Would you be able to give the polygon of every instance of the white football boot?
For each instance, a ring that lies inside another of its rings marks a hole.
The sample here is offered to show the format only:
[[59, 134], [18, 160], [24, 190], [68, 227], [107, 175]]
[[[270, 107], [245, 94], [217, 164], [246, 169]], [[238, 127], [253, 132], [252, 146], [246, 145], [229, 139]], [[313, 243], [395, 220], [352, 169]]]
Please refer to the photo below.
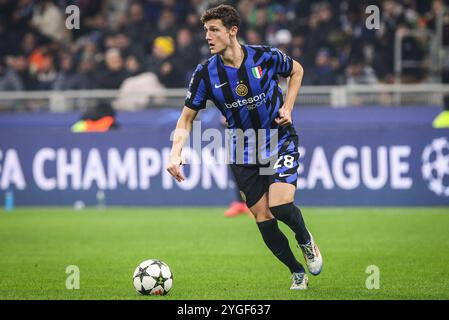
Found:
[[290, 288], [290, 290], [306, 290], [308, 287], [308, 278], [306, 274], [304, 273], [293, 273], [292, 276], [292, 284]]
[[303, 253], [306, 263], [308, 269], [311, 274], [316, 276], [317, 275], [321, 272], [323, 264], [323, 260], [320, 252], [318, 247], [313, 238], [312, 234], [309, 232], [310, 237], [311, 239], [307, 244], [303, 245], [300, 244], [298, 245], [301, 249]]

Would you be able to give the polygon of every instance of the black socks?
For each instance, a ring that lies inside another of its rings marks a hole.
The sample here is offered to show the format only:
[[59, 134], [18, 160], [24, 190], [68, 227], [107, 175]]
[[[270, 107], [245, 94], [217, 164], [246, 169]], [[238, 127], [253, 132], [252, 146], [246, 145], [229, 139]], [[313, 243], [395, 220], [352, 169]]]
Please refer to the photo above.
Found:
[[297, 261], [290, 248], [288, 240], [279, 228], [276, 219], [272, 219], [261, 222], [257, 222], [258, 227], [262, 235], [264, 241], [267, 246], [279, 260], [287, 266], [290, 270], [290, 272], [305, 272], [303, 266]]
[[275, 218], [281, 221], [291, 228], [295, 233], [295, 237], [299, 244], [307, 244], [310, 240], [310, 236], [304, 222], [300, 209], [294, 205], [293, 201], [292, 203], [285, 204], [273, 207], [270, 207], [270, 209]]

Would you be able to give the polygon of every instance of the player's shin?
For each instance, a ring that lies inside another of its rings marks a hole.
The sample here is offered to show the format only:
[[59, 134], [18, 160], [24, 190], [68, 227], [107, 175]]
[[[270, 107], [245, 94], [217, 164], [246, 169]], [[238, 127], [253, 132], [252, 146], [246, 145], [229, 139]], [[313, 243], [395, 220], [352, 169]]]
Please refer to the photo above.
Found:
[[267, 246], [277, 258], [289, 268], [291, 273], [297, 273], [304, 272], [304, 268], [296, 259], [290, 248], [288, 241], [286, 237], [279, 228], [276, 219], [272, 219], [261, 222], [257, 222], [258, 227], [262, 235], [264, 241]]
[[295, 237], [299, 244], [307, 244], [310, 240], [310, 235], [305, 225], [300, 209], [292, 202], [278, 206], [270, 207], [270, 209], [275, 218], [281, 221], [291, 228], [295, 233]]

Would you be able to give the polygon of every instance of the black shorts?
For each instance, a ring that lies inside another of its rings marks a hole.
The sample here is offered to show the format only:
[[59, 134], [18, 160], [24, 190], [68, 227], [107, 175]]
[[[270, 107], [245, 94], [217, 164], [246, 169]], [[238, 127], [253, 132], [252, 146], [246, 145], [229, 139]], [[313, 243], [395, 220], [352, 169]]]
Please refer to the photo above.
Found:
[[275, 157], [274, 161], [270, 162], [275, 164], [271, 166], [245, 165], [230, 164], [230, 167], [233, 174], [243, 200], [244, 200], [249, 208], [256, 204], [268, 190], [270, 185], [277, 182], [293, 184], [296, 188], [297, 183], [299, 163], [298, 136], [294, 135], [286, 141], [284, 143]]

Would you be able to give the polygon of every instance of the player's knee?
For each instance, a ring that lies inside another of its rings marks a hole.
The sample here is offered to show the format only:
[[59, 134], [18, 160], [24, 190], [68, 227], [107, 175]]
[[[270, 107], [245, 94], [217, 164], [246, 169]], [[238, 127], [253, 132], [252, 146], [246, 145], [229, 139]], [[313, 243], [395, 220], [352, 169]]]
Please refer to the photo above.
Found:
[[277, 190], [274, 192], [270, 193], [269, 198], [269, 207], [275, 207], [280, 206], [286, 204], [293, 203], [294, 201], [294, 197], [295, 189], [280, 189], [283, 191]]
[[280, 205], [272, 206], [269, 208], [274, 217], [279, 220], [284, 221], [289, 219], [291, 215], [296, 211], [295, 206], [293, 202], [288, 202], [290, 203], [285, 203]]
[[250, 209], [254, 216], [256, 220], [256, 222], [262, 222], [268, 220], [275, 218], [274, 217], [271, 212], [268, 208], [254, 208], [254, 207]]

